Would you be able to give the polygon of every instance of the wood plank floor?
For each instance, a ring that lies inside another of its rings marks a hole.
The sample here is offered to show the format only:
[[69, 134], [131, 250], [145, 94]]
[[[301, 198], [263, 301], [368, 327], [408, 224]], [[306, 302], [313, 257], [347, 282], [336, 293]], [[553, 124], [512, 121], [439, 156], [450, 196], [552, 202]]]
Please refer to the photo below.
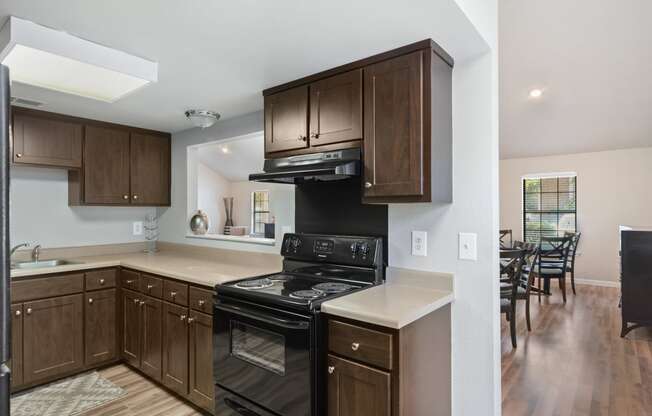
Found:
[[652, 416], [652, 330], [647, 328], [635, 329], [624, 339], [620, 339], [621, 315], [618, 307], [619, 289], [578, 285], [577, 296], [569, 295], [567, 305], [563, 304], [559, 290], [553, 287], [553, 295], [538, 304], [536, 297], [532, 297], [532, 332], [527, 333], [524, 315], [524, 302], [519, 302], [517, 317], [518, 347], [514, 350], [511, 346], [508, 327], [502, 315], [502, 392], [503, 416], [593, 415], [628, 416]]
[[100, 407], [87, 411], [81, 415], [85, 416], [193, 416], [202, 414], [172, 394], [168, 392], [124, 365], [118, 365], [99, 371], [103, 376], [127, 391], [126, 396]]

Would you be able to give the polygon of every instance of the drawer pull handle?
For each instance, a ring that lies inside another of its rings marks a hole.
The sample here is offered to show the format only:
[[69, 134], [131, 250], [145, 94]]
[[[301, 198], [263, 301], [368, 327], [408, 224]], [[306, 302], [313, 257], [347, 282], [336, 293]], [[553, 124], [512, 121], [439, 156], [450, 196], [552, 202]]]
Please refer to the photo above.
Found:
[[171, 291], [170, 294], [171, 298], [174, 299], [176, 297], [177, 293], [178, 292]]
[[20, 316], [21, 315], [21, 311], [20, 310], [16, 310], [15, 314], [16, 316]]
[[101, 278], [100, 280], [99, 278], [99, 283], [100, 285], [104, 285], [105, 281], [105, 279]]
[[351, 349], [354, 351], [358, 351], [358, 350], [360, 346], [360, 344], [356, 342], [354, 342], [353, 344], [352, 342]]
[[328, 372], [329, 374], [333, 374], [335, 369], [335, 367], [333, 366], [328, 366]]
[[29, 315], [33, 314], [32, 313], [32, 308], [27, 308], [26, 313]]
[[183, 315], [180, 315], [180, 320], [182, 321], [186, 320], [186, 316], [187, 317], [185, 314], [181, 314]]
[[93, 298], [89, 298], [88, 301], [89, 304], [92, 304], [94, 302]]
[[199, 306], [202, 307], [204, 306], [205, 302], [204, 300], [199, 300], [198, 303]]
[[370, 182], [365, 182], [364, 186], [368, 189], [372, 187], [372, 183]]
[[16, 158], [22, 158], [22, 153], [17, 153], [16, 156]]
[[128, 285], [130, 285], [134, 283], [136, 281], [132, 280], [127, 280], [124, 282]]

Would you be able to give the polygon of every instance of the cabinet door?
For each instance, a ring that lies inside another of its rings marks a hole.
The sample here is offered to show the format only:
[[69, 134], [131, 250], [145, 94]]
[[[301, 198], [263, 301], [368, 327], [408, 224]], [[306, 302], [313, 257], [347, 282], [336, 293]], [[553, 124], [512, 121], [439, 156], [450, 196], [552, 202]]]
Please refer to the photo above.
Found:
[[[163, 344], [163, 384], [181, 395], [188, 395], [188, 323], [187, 321], [188, 313], [188, 308], [171, 304], [166, 302], [164, 305], [163, 318], [164, 323]], [[209, 365], [207, 362], [202, 365]]]
[[131, 140], [130, 164], [131, 170], [131, 205], [170, 205], [170, 137], [131, 133]]
[[72, 168], [79, 168], [82, 164], [82, 125], [44, 116], [25, 114], [17, 111], [13, 118], [13, 162], [19, 164], [28, 164]]
[[354, 416], [361, 415], [390, 416], [391, 393], [390, 386], [390, 374], [351, 361], [345, 360], [329, 355], [328, 360], [328, 416]]
[[85, 295], [85, 365], [91, 365], [111, 360], [116, 358], [116, 289], [90, 292]]
[[11, 306], [12, 321], [11, 336], [11, 362], [10, 366], [11, 370], [11, 387], [14, 388], [23, 384], [23, 304], [15, 304]]
[[307, 134], [308, 112], [308, 86], [302, 86], [264, 97], [265, 137], [265, 153], [293, 150], [307, 148], [309, 144]]
[[83, 176], [84, 202], [88, 204], [128, 204], [130, 197], [130, 162], [129, 158], [130, 146], [129, 133], [125, 130], [113, 129], [95, 126], [85, 126], [84, 153], [84, 172]]
[[362, 139], [362, 69], [352, 71], [335, 76], [310, 84], [310, 147], [322, 145]]
[[365, 68], [364, 83], [364, 197], [420, 196], [424, 193], [423, 168], [423, 52], [419, 51], [378, 63]]
[[162, 365], [162, 309], [163, 311], [162, 301], [149, 297], [145, 296], [141, 303], [142, 313], [142, 357], [141, 370], [151, 377], [157, 380], [161, 381]]
[[74, 295], [29, 302], [24, 304], [24, 379], [25, 383], [29, 383], [83, 368], [83, 294]]
[[122, 326], [121, 331], [122, 335], [121, 354], [124, 360], [131, 365], [140, 369], [141, 351], [141, 339], [142, 329], [141, 308], [140, 303], [142, 300], [138, 293], [123, 289], [121, 299], [121, 312]]
[[191, 401], [197, 405], [208, 410], [214, 409], [214, 404], [213, 399], [214, 395], [213, 362], [213, 316], [206, 314], [192, 311], [190, 312], [189, 325], [190, 330], [189, 343], [189, 396]]

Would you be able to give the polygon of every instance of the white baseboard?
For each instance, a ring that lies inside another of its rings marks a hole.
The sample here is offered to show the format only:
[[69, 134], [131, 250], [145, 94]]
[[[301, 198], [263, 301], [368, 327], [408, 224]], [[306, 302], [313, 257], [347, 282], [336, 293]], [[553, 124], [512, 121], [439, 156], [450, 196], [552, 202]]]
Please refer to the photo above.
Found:
[[[584, 279], [580, 279], [576, 278], [575, 281], [576, 284], [585, 285], [599, 286], [606, 287], [614, 287], [619, 288], [620, 286], [620, 282], [618, 281], [608, 281], [600, 280]], [[568, 283], [568, 278], [567, 281]]]

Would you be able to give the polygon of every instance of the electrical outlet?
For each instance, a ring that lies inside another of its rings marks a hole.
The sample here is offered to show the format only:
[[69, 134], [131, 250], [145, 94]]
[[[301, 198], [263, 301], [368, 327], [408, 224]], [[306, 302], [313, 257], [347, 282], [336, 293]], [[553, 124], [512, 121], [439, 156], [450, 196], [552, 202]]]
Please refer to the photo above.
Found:
[[427, 231], [412, 231], [412, 256], [427, 256]]
[[141, 221], [135, 221], [137, 222], [133, 222], [133, 235], [137, 236], [143, 234], [143, 222]]
[[477, 261], [477, 233], [459, 233], [459, 260], [466, 260]]

